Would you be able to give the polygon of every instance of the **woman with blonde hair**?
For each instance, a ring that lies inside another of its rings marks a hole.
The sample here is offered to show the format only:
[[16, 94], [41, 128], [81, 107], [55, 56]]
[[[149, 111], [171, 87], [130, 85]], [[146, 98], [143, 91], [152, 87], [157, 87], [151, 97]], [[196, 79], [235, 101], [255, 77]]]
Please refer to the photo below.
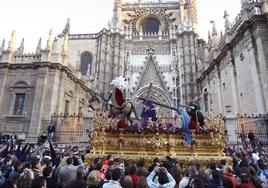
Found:
[[89, 174], [87, 178], [87, 180], [88, 188], [99, 188], [100, 186], [100, 172], [97, 170], [92, 170]]
[[23, 175], [21, 176], [20, 177], [17, 182], [17, 186], [20, 188], [31, 188], [32, 180], [33, 182], [34, 177], [33, 173], [31, 169], [25, 168], [23, 171]]
[[148, 188], [147, 179], [145, 177], [141, 176], [138, 181], [137, 183], [137, 187], [140, 188]]
[[124, 177], [123, 186], [123, 188], [132, 188], [132, 181], [131, 177], [127, 175], [127, 176]]

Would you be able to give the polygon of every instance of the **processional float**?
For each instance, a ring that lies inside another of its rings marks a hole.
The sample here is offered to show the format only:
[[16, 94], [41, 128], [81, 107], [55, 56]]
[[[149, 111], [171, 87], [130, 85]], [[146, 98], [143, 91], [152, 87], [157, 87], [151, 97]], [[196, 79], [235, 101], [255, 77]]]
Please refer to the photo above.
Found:
[[[224, 155], [224, 148], [227, 143], [224, 133], [224, 123], [221, 115], [211, 115], [205, 117], [206, 125], [200, 127], [200, 120], [203, 116], [197, 104], [192, 103], [190, 108], [195, 110], [190, 119], [185, 109], [186, 105], [182, 105], [178, 108], [166, 105], [150, 99], [149, 100], [152, 86], [150, 83], [146, 97], [137, 96], [135, 98], [143, 102], [135, 106], [123, 97], [122, 87], [114, 86], [114, 87], [108, 99], [95, 92], [89, 102], [90, 108], [94, 109], [94, 116], [92, 123], [94, 131], [89, 134], [91, 148], [91, 152], [86, 158], [86, 163], [91, 163], [93, 158], [98, 157], [105, 158], [108, 154], [112, 154], [116, 158], [131, 160], [137, 160], [143, 157], [147, 162], [151, 162], [155, 157], [162, 158], [169, 156], [174, 157], [177, 161], [186, 165], [194, 162], [198, 162], [203, 165], [214, 163], [223, 159], [230, 161], [232, 160]], [[150, 104], [156, 105], [176, 111], [180, 115], [182, 127], [180, 128], [163, 121], [160, 116], [153, 123], [152, 118], [143, 119]], [[97, 108], [92, 105], [95, 102], [100, 103], [101, 107]], [[133, 111], [135, 117], [130, 118]]]

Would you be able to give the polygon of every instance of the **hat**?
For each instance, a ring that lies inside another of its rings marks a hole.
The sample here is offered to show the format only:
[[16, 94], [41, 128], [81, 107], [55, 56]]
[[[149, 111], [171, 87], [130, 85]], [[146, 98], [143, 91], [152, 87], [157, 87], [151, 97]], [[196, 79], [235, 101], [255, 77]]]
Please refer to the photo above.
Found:
[[44, 156], [44, 159], [51, 160], [53, 159], [49, 156]]

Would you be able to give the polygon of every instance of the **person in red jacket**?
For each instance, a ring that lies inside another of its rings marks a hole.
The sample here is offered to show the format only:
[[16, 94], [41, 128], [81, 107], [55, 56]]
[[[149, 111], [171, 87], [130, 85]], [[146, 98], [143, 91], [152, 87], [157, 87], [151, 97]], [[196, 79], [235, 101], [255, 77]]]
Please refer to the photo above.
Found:
[[240, 188], [254, 188], [253, 184], [250, 182], [250, 180], [249, 176], [245, 173], [241, 173], [241, 177], [240, 175], [241, 180], [241, 184]]
[[229, 166], [225, 167], [223, 172], [223, 176], [230, 180], [232, 183], [232, 188], [236, 188], [238, 184], [238, 180], [237, 179], [234, 175], [232, 170], [231, 167], [227, 167]]
[[109, 163], [113, 162], [113, 160], [114, 160], [112, 155], [110, 154], [108, 155], [107, 155], [106, 159], [100, 171], [101, 176], [100, 174], [100, 176], [103, 181], [105, 179], [105, 175], [109, 165]]
[[132, 180], [132, 184], [134, 186], [131, 188], [137, 188], [137, 183], [140, 177], [137, 175], [137, 167], [134, 165], [132, 165], [129, 169], [129, 176], [130, 176]]

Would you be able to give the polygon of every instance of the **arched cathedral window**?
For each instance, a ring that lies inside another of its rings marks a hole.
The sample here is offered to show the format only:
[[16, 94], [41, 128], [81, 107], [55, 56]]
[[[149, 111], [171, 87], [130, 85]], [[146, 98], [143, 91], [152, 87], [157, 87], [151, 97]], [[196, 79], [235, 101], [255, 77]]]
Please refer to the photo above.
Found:
[[81, 61], [80, 70], [82, 74], [82, 75], [86, 75], [89, 70], [90, 72], [93, 56], [92, 58], [92, 54], [88, 52], [86, 52], [82, 54], [81, 57]]
[[143, 21], [141, 25], [142, 25], [143, 33], [147, 33], [149, 32], [153, 33], [157, 33], [159, 32], [159, 28], [161, 24], [159, 20], [158, 19], [153, 17], [148, 17], [150, 18], [147, 18]]

